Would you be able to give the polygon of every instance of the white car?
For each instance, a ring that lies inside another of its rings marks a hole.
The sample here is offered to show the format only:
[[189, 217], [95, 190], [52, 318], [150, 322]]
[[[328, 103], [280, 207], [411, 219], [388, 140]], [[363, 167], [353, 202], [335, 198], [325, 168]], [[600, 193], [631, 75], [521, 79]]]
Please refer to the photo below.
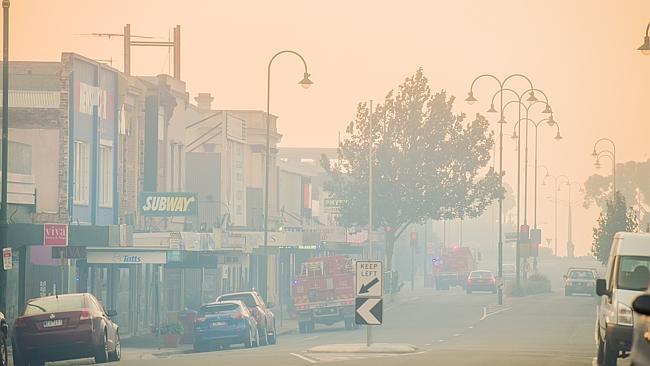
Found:
[[630, 352], [633, 336], [634, 315], [632, 309], [632, 302], [647, 289], [650, 278], [650, 234], [628, 233], [622, 232], [615, 235], [611, 249], [607, 267], [606, 279], [597, 279], [596, 284], [596, 292], [601, 298], [598, 310], [596, 333], [596, 339], [598, 344], [597, 361], [600, 366], [615, 366], [618, 358], [626, 355]]

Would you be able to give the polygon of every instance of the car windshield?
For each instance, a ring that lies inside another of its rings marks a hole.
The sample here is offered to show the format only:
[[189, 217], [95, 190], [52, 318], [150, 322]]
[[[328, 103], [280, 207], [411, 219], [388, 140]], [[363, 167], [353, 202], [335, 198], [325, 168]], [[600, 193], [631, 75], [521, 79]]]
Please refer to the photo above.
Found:
[[248, 308], [252, 308], [257, 306], [256, 300], [254, 296], [251, 294], [234, 294], [232, 295], [225, 295], [220, 297], [219, 300], [221, 301], [238, 300], [243, 302]]
[[73, 311], [79, 310], [86, 307], [85, 301], [83, 296], [60, 296], [58, 297], [48, 297], [35, 299], [27, 303], [23, 315], [29, 316], [44, 313], [51, 313]]
[[620, 256], [618, 264], [617, 287], [621, 289], [639, 291], [643, 291], [647, 289], [650, 282], [650, 257], [640, 256]]
[[572, 279], [574, 279], [591, 280], [595, 278], [594, 276], [594, 272], [590, 270], [574, 270], [570, 272], [568, 277]]
[[490, 272], [484, 271], [475, 271], [470, 274], [470, 278], [492, 278], [493, 276], [494, 275]]
[[211, 305], [206, 305], [201, 308], [198, 313], [198, 316], [203, 317], [207, 315], [226, 314], [234, 313], [240, 311], [240, 305], [236, 304], [209, 304]]

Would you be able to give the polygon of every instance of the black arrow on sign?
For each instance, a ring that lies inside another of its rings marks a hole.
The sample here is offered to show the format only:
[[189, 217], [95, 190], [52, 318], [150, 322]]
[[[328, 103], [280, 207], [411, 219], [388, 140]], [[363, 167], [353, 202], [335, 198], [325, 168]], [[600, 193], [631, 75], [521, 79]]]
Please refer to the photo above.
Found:
[[361, 294], [368, 293], [371, 287], [372, 287], [379, 282], [379, 280], [376, 276], [375, 278], [365, 285], [362, 285], [360, 290], [359, 293]]

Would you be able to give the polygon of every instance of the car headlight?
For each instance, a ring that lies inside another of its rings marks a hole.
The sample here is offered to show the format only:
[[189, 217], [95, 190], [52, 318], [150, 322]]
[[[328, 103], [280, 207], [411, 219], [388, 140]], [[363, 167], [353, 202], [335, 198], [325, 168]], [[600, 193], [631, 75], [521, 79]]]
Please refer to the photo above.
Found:
[[618, 319], [617, 323], [620, 325], [625, 325], [632, 326], [633, 324], [633, 313], [630, 307], [624, 304], [619, 302], [617, 308], [617, 319]]

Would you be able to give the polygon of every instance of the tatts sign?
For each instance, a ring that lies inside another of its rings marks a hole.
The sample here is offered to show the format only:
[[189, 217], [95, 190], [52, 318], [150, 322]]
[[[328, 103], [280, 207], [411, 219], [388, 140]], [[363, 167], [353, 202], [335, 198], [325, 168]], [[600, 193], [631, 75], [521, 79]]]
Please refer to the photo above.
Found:
[[140, 196], [140, 207], [141, 213], [145, 216], [196, 216], [198, 212], [198, 201], [196, 193], [176, 192], [143, 192]]

